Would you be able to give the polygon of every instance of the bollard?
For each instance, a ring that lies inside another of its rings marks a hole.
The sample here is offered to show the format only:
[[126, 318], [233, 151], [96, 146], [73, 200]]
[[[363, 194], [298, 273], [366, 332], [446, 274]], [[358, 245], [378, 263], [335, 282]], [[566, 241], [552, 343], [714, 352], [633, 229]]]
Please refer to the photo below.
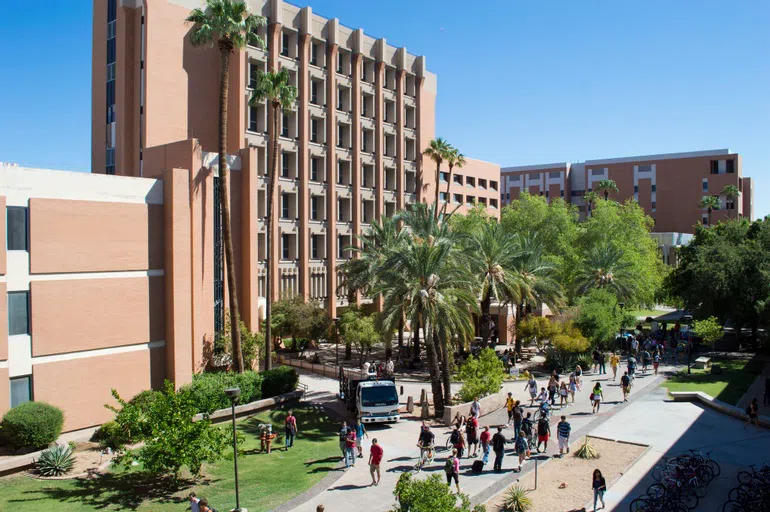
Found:
[[414, 409], [414, 401], [412, 395], [408, 396], [407, 402], [406, 409], [408, 413], [413, 413]]
[[534, 473], [535, 477], [534, 490], [537, 490], [538, 474], [538, 461], [539, 460], [535, 459], [535, 469]]
[[421, 418], [424, 419], [429, 419], [430, 417], [429, 407], [427, 401], [427, 400], [422, 403]]
[[422, 405], [427, 403], [427, 393], [425, 389], [423, 389], [421, 390], [420, 399], [420, 404]]

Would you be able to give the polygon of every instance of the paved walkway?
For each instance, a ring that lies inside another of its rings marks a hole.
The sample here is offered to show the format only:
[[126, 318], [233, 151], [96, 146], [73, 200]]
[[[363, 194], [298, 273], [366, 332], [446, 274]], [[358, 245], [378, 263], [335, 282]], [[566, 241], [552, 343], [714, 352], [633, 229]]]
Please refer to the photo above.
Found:
[[[372, 438], [376, 437], [385, 451], [382, 466], [382, 481], [378, 487], [370, 486], [371, 481], [366, 458], [358, 459], [355, 467], [344, 473], [335, 481], [325, 480], [326, 489], [303, 503], [280, 508], [279, 510], [295, 510], [301, 512], [313, 512], [319, 503], [323, 503], [327, 510], [353, 510], [360, 509], [375, 512], [389, 510], [393, 503], [393, 490], [401, 472], [412, 470], [418, 455], [416, 443], [420, 423], [413, 420], [405, 420], [396, 424], [376, 426], [369, 426], [369, 439], [364, 440], [364, 453], [367, 458]], [[564, 408], [562, 412], [568, 416], [575, 432], [595, 421], [602, 421], [623, 401], [619, 383], [613, 383], [611, 376], [584, 375], [583, 390], [576, 395], [577, 403]], [[465, 457], [461, 463], [461, 485], [463, 492], [474, 498], [474, 502], [483, 501], [486, 495], [506, 486], [518, 476], [510, 471], [514, 466], [514, 457], [507, 453], [502, 473], [486, 471], [476, 476], [469, 471], [473, 460]], [[329, 399], [336, 398], [337, 384], [334, 380], [309, 374], [302, 374], [300, 381], [309, 387], [308, 398], [334, 410], [340, 410], [339, 401]], [[600, 381], [604, 390], [605, 401], [599, 414], [593, 415], [588, 397], [595, 381]], [[511, 391], [516, 398], [529, 403], [524, 381], [505, 383], [505, 391]], [[648, 387], [653, 388], [661, 380], [654, 378], [649, 371], [646, 376], [639, 376], [636, 380], [633, 393], [639, 393]], [[433, 466], [422, 472], [419, 477], [435, 473], [443, 476], [443, 468], [446, 452], [442, 450], [438, 454]], [[429, 383], [404, 383], [405, 393], [401, 398], [404, 403], [409, 393], [418, 398], [420, 389], [429, 389]], [[508, 419], [503, 409], [482, 418], [482, 424], [496, 425], [505, 423]], [[433, 429], [436, 436], [437, 446], [444, 446], [449, 432], [448, 428], [438, 427]], [[547, 455], [540, 456], [544, 459], [559, 450], [554, 440], [549, 446]], [[557, 406], [553, 416], [554, 423], [562, 413]], [[532, 461], [525, 463], [524, 471], [530, 470], [535, 465]], [[511, 428], [505, 431], [506, 437], [512, 436]], [[661, 372], [673, 369], [661, 366]], [[525, 408], [525, 412], [535, 409]]]
[[[650, 449], [627, 473], [609, 487], [605, 496], [606, 510], [627, 510], [631, 501], [645, 492], [653, 482], [649, 474], [653, 466], [664, 456], [672, 457], [691, 449], [713, 452], [712, 457], [721, 465], [722, 473], [710, 484], [705, 498], [701, 500], [697, 510], [716, 512], [726, 500], [727, 492], [736, 485], [737, 472], [752, 464], [768, 463], [770, 459], [770, 431], [765, 430], [759, 431], [754, 427], [745, 430], [741, 421], [694, 403], [668, 401], [666, 388], [661, 387], [635, 401], [592, 431], [590, 435], [623, 441], [649, 445]], [[596, 465], [601, 469], [601, 458]]]
[[770, 378], [770, 362], [765, 362], [763, 372], [758, 376], [738, 403], [736, 404], [740, 409], [745, 410], [751, 402], [753, 398], [758, 398], [760, 409], [760, 415], [770, 415], [770, 404], [764, 405], [763, 402], [763, 397], [765, 386], [765, 380]]

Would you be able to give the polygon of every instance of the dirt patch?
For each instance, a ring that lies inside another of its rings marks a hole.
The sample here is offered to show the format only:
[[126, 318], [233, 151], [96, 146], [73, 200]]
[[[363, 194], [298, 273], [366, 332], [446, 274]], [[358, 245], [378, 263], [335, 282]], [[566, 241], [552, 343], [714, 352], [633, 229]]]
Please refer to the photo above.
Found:
[[75, 463], [71, 471], [66, 475], [59, 477], [51, 477], [47, 478], [39, 475], [34, 468], [28, 470], [28, 475], [38, 479], [49, 480], [59, 480], [93, 476], [102, 472], [107, 468], [112, 460], [113, 455], [104, 453], [98, 443], [79, 443], [74, 453]]
[[[534, 503], [531, 512], [551, 512], [580, 510], [594, 498], [591, 484], [591, 477], [594, 469], [599, 468], [606, 480], [608, 488], [646, 451], [646, 447], [638, 445], [591, 438], [591, 444], [600, 454], [600, 459], [588, 460], [575, 457], [574, 452], [583, 444], [583, 437], [571, 445], [571, 453], [561, 458], [556, 458], [538, 468], [538, 488], [534, 491], [534, 471], [523, 476], [515, 485], [519, 485], [531, 491], [529, 495]], [[489, 500], [486, 504], [490, 512], [497, 512], [503, 503], [504, 491]], [[567, 484], [565, 488], [560, 488], [563, 484]]]

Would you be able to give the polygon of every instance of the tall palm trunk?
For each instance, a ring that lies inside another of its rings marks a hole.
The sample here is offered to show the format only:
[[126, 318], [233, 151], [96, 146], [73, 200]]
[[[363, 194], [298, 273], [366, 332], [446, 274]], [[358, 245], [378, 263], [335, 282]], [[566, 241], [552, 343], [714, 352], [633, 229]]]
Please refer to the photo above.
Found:
[[440, 168], [441, 160], [437, 161], [435, 177], [435, 193], [434, 206], [435, 204], [434, 213], [434, 220], [438, 220], [438, 211], [439, 189], [439, 184]]
[[712, 207], [708, 207], [707, 211], [708, 215], [708, 223], [710, 227], [712, 224], [712, 215], [713, 209]]
[[434, 343], [430, 342], [430, 335], [428, 332], [428, 326], [421, 321], [425, 330], [425, 346], [432, 391], [435, 414], [436, 417], [442, 417], [444, 410], [444, 401], [439, 366], [436, 354]]
[[412, 361], [418, 361], [420, 354], [420, 336], [419, 332], [420, 326], [418, 323], [417, 326], [413, 326], [412, 335], [413, 346]]
[[273, 261], [272, 248], [275, 243], [273, 229], [274, 217], [273, 212], [273, 208], [277, 175], [279, 150], [278, 145], [278, 138], [280, 130], [280, 102], [273, 102], [272, 106], [273, 110], [273, 131], [271, 143], [271, 150], [272, 158], [268, 189], [267, 212], [267, 230], [266, 245], [267, 263], [266, 284], [265, 288], [266, 292], [266, 301], [265, 310], [266, 316], [265, 347], [265, 370], [270, 370], [272, 366], [271, 354], [272, 348], [272, 338], [271, 317], [273, 288], [272, 284], [273, 280]]
[[232, 349], [236, 372], [244, 372], [244, 367], [239, 328], [239, 311], [235, 275], [229, 199], [229, 170], [227, 160], [227, 129], [228, 107], [229, 63], [231, 49], [226, 42], [220, 42], [219, 46], [221, 55], [219, 108], [219, 176], [220, 204], [222, 215], [222, 233], [224, 245], [228, 289], [232, 344]]
[[609, 191], [605, 190], [604, 192], [604, 196], [605, 200], [608, 200], [609, 195]]
[[434, 332], [433, 340], [436, 348], [441, 354], [441, 375], [442, 379], [444, 404], [450, 407], [452, 398], [451, 387], [451, 377], [450, 362], [448, 346], [448, 340], [439, 339], [438, 333]]
[[491, 318], [490, 312], [491, 306], [491, 288], [480, 303], [481, 314], [480, 327], [480, 335], [482, 339], [482, 346], [486, 347], [488, 342], [490, 331], [489, 325]]
[[403, 312], [402, 315], [400, 319], [399, 318], [398, 329], [398, 347], [402, 349], [404, 342], [404, 327], [405, 329], [404, 323]]
[[521, 357], [522, 344], [521, 343], [521, 338], [519, 335], [519, 328], [521, 320], [524, 313], [524, 309], [519, 303], [515, 307], [515, 319], [514, 323], [515, 333], [514, 332], [515, 339], [515, 352], [517, 357]]
[[450, 190], [453, 170], [454, 165], [450, 163], [448, 167], [449, 167], [448, 180], [446, 190], [446, 199], [442, 211], [442, 216], [445, 216], [449, 202], [451, 198]]

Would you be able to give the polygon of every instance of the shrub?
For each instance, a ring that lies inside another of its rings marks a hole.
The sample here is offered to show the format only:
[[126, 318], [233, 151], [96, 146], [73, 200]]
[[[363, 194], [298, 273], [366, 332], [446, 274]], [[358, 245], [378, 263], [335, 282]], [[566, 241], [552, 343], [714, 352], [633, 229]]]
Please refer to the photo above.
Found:
[[6, 413], [2, 421], [1, 429], [4, 440], [13, 448], [43, 449], [55, 441], [61, 433], [64, 419], [62, 411], [58, 408], [43, 402], [27, 402], [13, 408]]
[[503, 499], [503, 510], [506, 512], [525, 512], [531, 509], [533, 505], [532, 499], [529, 495], [530, 491], [518, 485], [514, 485], [505, 491]]
[[568, 371], [572, 371], [575, 367], [577, 363], [577, 356], [574, 354], [553, 348], [549, 348], [546, 352], [546, 357], [545, 366], [550, 371], [556, 370], [561, 373]]
[[581, 336], [575, 337], [565, 334], [559, 334], [554, 337], [552, 343], [554, 348], [572, 354], [585, 352], [589, 347], [589, 342], [586, 338]]
[[190, 393], [192, 401], [196, 404], [197, 412], [209, 414], [219, 409], [229, 408], [231, 404], [230, 400], [223, 391], [228, 388], [237, 387], [242, 391], [235, 404], [244, 404], [259, 400], [262, 396], [262, 376], [256, 371], [247, 371], [241, 374], [229, 372], [194, 374], [193, 382], [182, 389]]
[[299, 376], [294, 368], [287, 366], [282, 366], [261, 373], [263, 379], [262, 383], [261, 394], [263, 398], [270, 398], [282, 394], [291, 392], [295, 390], [299, 380]]
[[69, 472], [73, 468], [75, 461], [72, 447], [68, 445], [57, 445], [43, 451], [36, 463], [37, 470], [43, 477], [56, 477], [61, 476]]
[[592, 354], [588, 353], [580, 354], [580, 355], [576, 356], [576, 364], [581, 366], [582, 369], [588, 369], [592, 367], [593, 363], [593, 359]]
[[411, 473], [405, 472], [401, 474], [393, 493], [397, 501], [391, 512], [470, 512], [470, 501], [467, 495], [461, 493], [453, 494], [451, 489], [443, 480], [441, 476], [434, 474], [425, 479], [414, 479]]
[[505, 376], [504, 367], [502, 361], [498, 358], [494, 349], [482, 349], [478, 357], [470, 356], [466, 362], [460, 368], [458, 375], [463, 384], [459, 392], [460, 398], [463, 402], [467, 402], [471, 401], [476, 397], [483, 397], [498, 392]]
[[100, 426], [94, 433], [91, 438], [91, 441], [99, 443], [102, 447], [116, 450], [127, 444], [132, 444], [138, 440], [130, 439], [130, 434], [124, 430], [116, 421], [109, 421]]

